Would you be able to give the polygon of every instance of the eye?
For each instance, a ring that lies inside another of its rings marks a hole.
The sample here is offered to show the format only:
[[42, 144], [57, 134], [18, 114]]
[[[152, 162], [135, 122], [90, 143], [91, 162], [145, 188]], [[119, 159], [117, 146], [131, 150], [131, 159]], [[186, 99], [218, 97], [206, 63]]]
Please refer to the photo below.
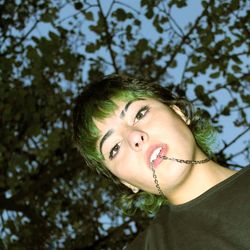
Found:
[[115, 145], [110, 151], [109, 156], [110, 161], [111, 160], [114, 159], [118, 153], [120, 149], [121, 142], [116, 144]]
[[140, 120], [149, 112], [150, 108], [150, 107], [146, 105], [147, 106], [143, 106], [137, 113], [134, 120], [134, 123], [138, 122]]

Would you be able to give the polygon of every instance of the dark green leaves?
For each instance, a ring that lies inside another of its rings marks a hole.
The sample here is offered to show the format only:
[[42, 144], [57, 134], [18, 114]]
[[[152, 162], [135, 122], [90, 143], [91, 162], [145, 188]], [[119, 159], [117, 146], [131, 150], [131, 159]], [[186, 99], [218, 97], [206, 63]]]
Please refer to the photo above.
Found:
[[74, 5], [74, 6], [76, 10], [80, 10], [84, 7], [83, 6], [82, 2], [78, 1], [79, 2], [75, 2]]
[[229, 116], [231, 113], [232, 108], [236, 107], [238, 103], [239, 102], [235, 99], [234, 99], [230, 101], [224, 108], [221, 112], [221, 114], [225, 116]]
[[154, 7], [158, 6], [156, 5], [159, 4], [160, 1], [155, 1], [145, 0], [141, 0], [141, 7], [146, 7], [146, 9], [145, 16], [149, 19], [151, 19], [153, 17], [154, 13]]
[[220, 72], [215, 72], [211, 74], [210, 73], [210, 78], [214, 79], [219, 78], [220, 74]]
[[86, 46], [86, 51], [90, 53], [93, 53], [99, 49], [99, 48], [98, 44], [91, 43]]
[[[249, 127], [249, 84], [250, 80], [249, 67], [249, 6], [247, 1], [200, 1], [202, 6], [189, 8], [192, 1], [192, 6], [200, 6], [199, 1], [172, 0], [168, 1], [157, 0], [113, 1], [100, 0], [96, 1], [77, 0], [59, 1], [23, 1], [2, 1], [1, 10], [0, 41], [0, 129], [1, 133], [0, 148], [0, 202], [2, 211], [7, 211], [2, 216], [0, 248], [3, 244], [9, 249], [61, 249], [106, 249], [110, 248], [121, 249], [132, 238], [126, 232], [135, 230], [125, 223], [130, 220], [143, 229], [149, 221], [141, 212], [132, 217], [123, 217], [120, 210], [113, 205], [119, 194], [107, 180], [101, 176], [91, 174], [73, 145], [72, 138], [72, 111], [75, 97], [86, 84], [110, 73], [120, 72], [167, 86], [173, 93], [189, 97], [197, 105], [211, 114], [206, 116], [221, 134], [227, 124], [221, 122], [221, 117], [229, 120], [231, 124], [241, 129]], [[245, 134], [237, 147], [241, 153], [236, 157], [250, 161], [246, 142], [248, 138]], [[238, 133], [233, 127], [232, 132], [223, 136], [226, 141], [233, 141]], [[223, 150], [222, 165], [230, 165], [228, 150]], [[112, 227], [108, 229], [102, 222], [101, 218], [111, 225], [116, 225], [116, 218], [120, 218], [121, 227]], [[193, 20], [189, 19], [189, 12], [194, 13]], [[114, 235], [106, 237], [111, 230]], [[12, 212], [8, 210], [11, 204]], [[127, 231], [123, 230], [125, 224]]]
[[112, 14], [115, 18], [116, 16], [117, 21], [123, 22], [124, 21], [127, 19], [131, 18], [132, 16], [132, 14], [125, 11], [124, 10], [124, 9], [119, 8]]
[[195, 87], [195, 91], [196, 95], [201, 102], [206, 106], [208, 106], [208, 107], [212, 105], [213, 101], [213, 98], [209, 97], [206, 92], [206, 91], [202, 85], [198, 85]]
[[232, 70], [236, 73], [242, 72], [241, 71], [241, 67], [237, 65], [233, 65], [232, 68]]
[[93, 21], [94, 19], [93, 13], [91, 12], [86, 12], [85, 14], [85, 18], [90, 21]]
[[169, 1], [168, 5], [169, 7], [176, 6], [178, 8], [182, 8], [186, 6], [187, 6], [187, 1], [185, 0], [172, 0], [170, 1]]

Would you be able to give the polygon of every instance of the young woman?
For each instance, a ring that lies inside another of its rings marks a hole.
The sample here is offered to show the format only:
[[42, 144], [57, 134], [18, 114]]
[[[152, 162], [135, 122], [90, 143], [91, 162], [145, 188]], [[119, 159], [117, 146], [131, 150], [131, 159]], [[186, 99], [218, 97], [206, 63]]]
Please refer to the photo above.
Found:
[[88, 166], [111, 179], [115, 184], [125, 185], [134, 195], [131, 203], [131, 195], [123, 196], [123, 200], [132, 206], [138, 206], [147, 211], [155, 211], [161, 207], [156, 217], [147, 229], [134, 240], [128, 249], [150, 249], [154, 250], [167, 249], [228, 249], [250, 249], [250, 169], [246, 168], [238, 172], [221, 166], [211, 159], [212, 128], [197, 112], [193, 112], [191, 105], [188, 101], [174, 96], [166, 89], [157, 84], [145, 82], [123, 76], [113, 75], [87, 86], [78, 98], [74, 112], [74, 137], [76, 145], [86, 162]]

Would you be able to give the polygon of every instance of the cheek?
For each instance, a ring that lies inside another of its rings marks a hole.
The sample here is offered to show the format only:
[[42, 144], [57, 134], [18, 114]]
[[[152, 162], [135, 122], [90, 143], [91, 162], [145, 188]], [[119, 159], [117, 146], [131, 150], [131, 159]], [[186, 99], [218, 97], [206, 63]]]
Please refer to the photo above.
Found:
[[194, 141], [195, 141], [192, 133], [190, 129], [183, 123], [178, 123], [174, 125], [171, 134], [170, 132], [170, 136], [173, 142], [178, 143], [179, 146], [183, 147], [187, 147], [192, 145]]
[[125, 180], [130, 180], [138, 178], [137, 176], [141, 174], [141, 172], [140, 167], [141, 167], [143, 163], [141, 158], [136, 155], [135, 153], [128, 149], [123, 150], [123, 154], [116, 163], [112, 164], [109, 168], [112, 173], [120, 179]]
[[159, 112], [152, 120], [152, 124], [151, 128], [154, 128], [154, 133], [160, 134], [163, 138], [167, 139], [171, 143], [175, 143], [187, 141], [188, 142], [194, 140], [193, 134], [189, 128], [181, 118], [177, 115], [170, 112], [166, 114], [165, 112]]
[[165, 111], [164, 113], [163, 111], [161, 112], [162, 111], [153, 113], [151, 118], [150, 121], [149, 127], [152, 128], [153, 128], [159, 132], [160, 132], [161, 129], [168, 130], [173, 130], [173, 128], [177, 128], [176, 129], [181, 125], [182, 125], [180, 120], [175, 118], [171, 113]]
[[123, 180], [126, 175], [126, 174], [128, 170], [128, 157], [120, 157], [119, 160], [115, 160], [107, 164], [106, 165], [109, 170], [118, 178]]

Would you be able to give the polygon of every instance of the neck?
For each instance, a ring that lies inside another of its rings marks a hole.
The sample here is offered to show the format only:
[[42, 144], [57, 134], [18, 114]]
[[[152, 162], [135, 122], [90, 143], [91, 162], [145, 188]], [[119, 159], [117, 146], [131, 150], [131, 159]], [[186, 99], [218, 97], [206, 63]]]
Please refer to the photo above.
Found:
[[192, 168], [185, 182], [184, 182], [178, 187], [166, 196], [172, 204], [177, 205], [183, 204], [194, 199], [202, 194], [214, 186], [228, 178], [238, 171], [226, 168], [218, 164], [211, 160], [211, 161], [201, 165], [195, 165], [190, 168]]

